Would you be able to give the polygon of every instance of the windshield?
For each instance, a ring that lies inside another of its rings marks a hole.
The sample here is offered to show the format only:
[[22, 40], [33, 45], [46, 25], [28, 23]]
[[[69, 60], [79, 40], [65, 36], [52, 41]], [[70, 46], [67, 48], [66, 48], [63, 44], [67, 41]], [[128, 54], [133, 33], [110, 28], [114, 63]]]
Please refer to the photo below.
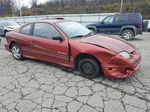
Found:
[[79, 38], [82, 37], [89, 35], [91, 32], [91, 31], [82, 25], [78, 23], [70, 21], [68, 22], [69, 21], [65, 22], [60, 22], [55, 24], [59, 27], [60, 27], [63, 32], [70, 38], [79, 37]]
[[111, 16], [106, 17], [103, 21], [106, 25], [107, 24], [113, 23], [113, 18], [115, 17]]
[[15, 22], [3, 22], [1, 23], [5, 26], [21, 26]]

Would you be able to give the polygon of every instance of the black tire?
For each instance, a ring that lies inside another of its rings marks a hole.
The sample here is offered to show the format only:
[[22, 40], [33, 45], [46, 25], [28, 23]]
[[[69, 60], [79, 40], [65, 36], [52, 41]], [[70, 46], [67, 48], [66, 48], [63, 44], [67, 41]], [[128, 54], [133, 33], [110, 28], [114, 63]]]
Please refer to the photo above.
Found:
[[1, 36], [4, 37], [5, 37], [7, 32], [9, 31], [4, 31], [4, 35]]
[[80, 71], [81, 75], [87, 78], [91, 78], [89, 79], [94, 78], [101, 74], [101, 68], [98, 62], [94, 59], [82, 59], [81, 61], [80, 59], [78, 66], [78, 70]]
[[11, 50], [13, 57], [17, 60], [23, 60], [23, 57], [22, 50], [18, 45], [14, 43], [14, 44], [11, 45]]
[[127, 29], [123, 31], [121, 35], [123, 39], [128, 40], [132, 40], [133, 39], [135, 35], [133, 31], [129, 29]]
[[89, 28], [90, 32], [91, 30], [93, 34], [97, 34], [96, 33], [95, 29], [91, 28]]

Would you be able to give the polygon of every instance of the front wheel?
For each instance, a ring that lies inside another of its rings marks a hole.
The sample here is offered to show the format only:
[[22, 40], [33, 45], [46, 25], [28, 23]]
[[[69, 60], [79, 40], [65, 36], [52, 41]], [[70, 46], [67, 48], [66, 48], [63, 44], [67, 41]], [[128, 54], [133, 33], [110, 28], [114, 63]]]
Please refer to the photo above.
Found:
[[18, 45], [14, 44], [12, 44], [11, 49], [12, 54], [14, 58], [18, 60], [22, 60], [23, 59], [22, 50]]
[[132, 40], [134, 37], [135, 36], [133, 31], [129, 29], [125, 30], [122, 32], [122, 38], [126, 40]]
[[93, 78], [99, 75], [100, 75], [101, 71], [101, 69], [99, 63], [94, 59], [83, 59], [79, 62], [78, 67], [79, 72], [80, 70], [81, 75], [82, 75], [87, 78]]

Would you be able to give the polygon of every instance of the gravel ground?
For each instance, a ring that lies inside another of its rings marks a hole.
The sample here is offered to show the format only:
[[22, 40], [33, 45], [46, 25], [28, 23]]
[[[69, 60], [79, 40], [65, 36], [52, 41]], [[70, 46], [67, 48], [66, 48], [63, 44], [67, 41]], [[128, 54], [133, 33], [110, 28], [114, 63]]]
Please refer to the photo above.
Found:
[[101, 77], [90, 80], [84, 78], [80, 76], [78, 72], [68, 68], [45, 62], [27, 59], [23, 61], [19, 61], [15, 60], [9, 52], [5, 50], [3, 46], [5, 40], [4, 37], [0, 43], [0, 112], [150, 112], [150, 34], [146, 33], [141, 36], [138, 36], [137, 38], [130, 42], [136, 46], [140, 51], [142, 56], [142, 60], [139, 71], [134, 75], [128, 78], [124, 79], [113, 79]]

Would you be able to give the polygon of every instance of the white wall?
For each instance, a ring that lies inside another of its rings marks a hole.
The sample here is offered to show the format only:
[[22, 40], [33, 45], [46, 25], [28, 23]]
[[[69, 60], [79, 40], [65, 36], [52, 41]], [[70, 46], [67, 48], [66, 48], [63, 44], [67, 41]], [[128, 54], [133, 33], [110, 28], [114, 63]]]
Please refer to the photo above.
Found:
[[28, 22], [39, 20], [46, 17], [63, 17], [65, 19], [72, 20], [83, 24], [84, 25], [98, 22], [102, 21], [105, 17], [109, 15], [113, 15], [115, 13], [100, 13], [96, 14], [67, 14], [61, 15], [63, 14], [59, 15], [48, 15], [34, 16], [30, 16], [16, 17], [12, 17], [0, 18], [0, 21], [14, 21], [20, 24], [21, 25], [22, 25]]

